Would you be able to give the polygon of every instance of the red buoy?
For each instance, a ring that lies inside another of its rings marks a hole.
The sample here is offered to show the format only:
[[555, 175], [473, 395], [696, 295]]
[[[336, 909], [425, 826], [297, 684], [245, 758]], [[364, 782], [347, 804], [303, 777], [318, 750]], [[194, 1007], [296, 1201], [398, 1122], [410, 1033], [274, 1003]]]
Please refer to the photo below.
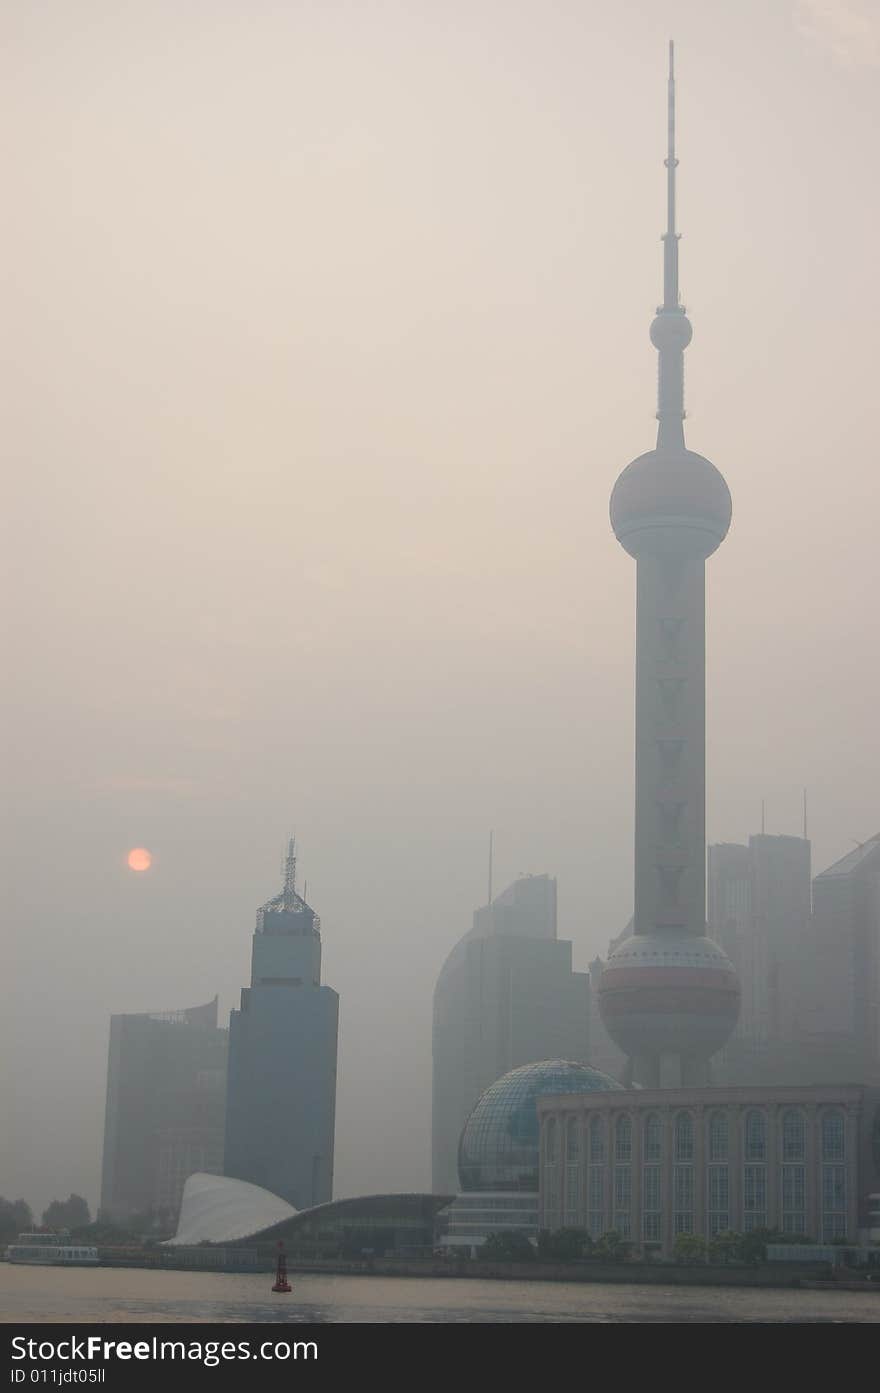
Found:
[[271, 1289], [274, 1293], [290, 1293], [292, 1289], [287, 1278], [286, 1259], [284, 1252], [283, 1243], [279, 1241], [278, 1246], [279, 1250], [276, 1269], [276, 1279]]

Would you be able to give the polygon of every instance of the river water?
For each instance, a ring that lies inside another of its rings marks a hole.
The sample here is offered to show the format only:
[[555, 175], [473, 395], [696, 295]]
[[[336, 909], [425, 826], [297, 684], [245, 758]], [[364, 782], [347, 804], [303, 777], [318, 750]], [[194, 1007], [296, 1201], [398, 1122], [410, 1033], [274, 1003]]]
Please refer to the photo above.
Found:
[[469, 1323], [552, 1322], [880, 1322], [880, 1293], [647, 1285], [291, 1274], [293, 1293], [289, 1297], [271, 1294], [272, 1275], [99, 1268], [95, 1269], [33, 1268], [0, 1263], [0, 1320], [8, 1323], [173, 1322], [433, 1322]]

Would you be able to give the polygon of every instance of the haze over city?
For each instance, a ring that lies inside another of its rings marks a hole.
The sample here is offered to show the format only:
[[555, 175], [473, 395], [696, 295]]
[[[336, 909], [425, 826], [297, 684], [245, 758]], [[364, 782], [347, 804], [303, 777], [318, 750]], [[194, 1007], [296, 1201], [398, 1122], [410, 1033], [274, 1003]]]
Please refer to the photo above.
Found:
[[[228, 1], [126, 8], [85, 0], [73, 12], [9, 6], [4, 175], [12, 214], [5, 265], [7, 485], [5, 916], [3, 1193], [40, 1207], [72, 1190], [98, 1200], [109, 1015], [220, 1001], [223, 1021], [246, 980], [255, 907], [279, 889], [287, 834], [297, 833], [301, 881], [323, 924], [324, 977], [341, 995], [335, 1194], [429, 1188], [432, 989], [444, 958], [486, 896], [486, 843], [495, 829], [495, 889], [528, 871], [558, 876], [560, 930], [582, 971], [632, 915], [634, 570], [608, 525], [608, 494], [623, 465], [655, 442], [655, 354], [646, 331], [660, 292], [665, 41], [677, 35], [682, 293], [695, 329], [686, 364], [687, 442], [722, 468], [735, 499], [731, 535], [707, 568], [707, 840], [743, 841], [760, 828], [799, 834], [806, 785], [814, 873], [878, 831], [877, 464], [876, 366], [880, 21], [866, 3], [533, 3], [266, 3], [256, 14]], [[149, 849], [148, 868], [129, 868], [132, 848]]]

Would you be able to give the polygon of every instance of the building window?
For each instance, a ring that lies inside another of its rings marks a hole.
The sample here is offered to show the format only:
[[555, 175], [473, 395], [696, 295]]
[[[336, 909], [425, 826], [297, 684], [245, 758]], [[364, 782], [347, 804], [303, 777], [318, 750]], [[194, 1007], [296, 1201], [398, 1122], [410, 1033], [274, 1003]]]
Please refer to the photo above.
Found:
[[626, 1114], [618, 1117], [615, 1126], [615, 1161], [627, 1163], [631, 1160], [632, 1150], [632, 1126], [631, 1119]]
[[719, 1211], [716, 1213], [709, 1213], [708, 1220], [709, 1236], [714, 1237], [721, 1233], [726, 1233], [730, 1230], [729, 1212], [725, 1211]]
[[616, 1166], [614, 1170], [614, 1210], [629, 1210], [631, 1203], [631, 1170], [629, 1166]]
[[644, 1125], [643, 1160], [647, 1162], [659, 1161], [661, 1157], [662, 1145], [662, 1127], [660, 1117], [655, 1114], [650, 1114], [646, 1119]]
[[846, 1238], [846, 1214], [838, 1214], [824, 1213], [823, 1218], [823, 1242], [829, 1243]]
[[822, 1157], [824, 1162], [843, 1161], [845, 1157], [845, 1134], [843, 1113], [835, 1110], [826, 1112], [822, 1119]]
[[558, 1178], [555, 1166], [548, 1172], [546, 1185], [547, 1203], [547, 1209], [548, 1217], [554, 1216], [559, 1206], [559, 1191]]
[[745, 1124], [745, 1160], [755, 1162], [766, 1160], [766, 1119], [764, 1113], [753, 1109], [746, 1115]]
[[708, 1169], [708, 1210], [710, 1214], [717, 1213], [727, 1214], [729, 1210], [729, 1169], [727, 1165], [710, 1165]]
[[694, 1210], [694, 1174], [693, 1167], [688, 1165], [676, 1165], [673, 1172], [674, 1208], [677, 1213]]
[[746, 1233], [766, 1226], [766, 1167], [761, 1164], [746, 1164], [744, 1168], [743, 1219], [743, 1228]]
[[568, 1162], [577, 1162], [580, 1158], [580, 1137], [578, 1123], [574, 1117], [568, 1120], [566, 1128], [566, 1158]]
[[800, 1211], [805, 1209], [805, 1165], [782, 1165], [782, 1211]]
[[643, 1210], [648, 1211], [659, 1211], [661, 1207], [661, 1180], [660, 1167], [656, 1165], [648, 1165], [643, 1168]]
[[589, 1170], [589, 1209], [603, 1212], [605, 1206], [604, 1189], [604, 1168], [599, 1166], [591, 1166]]
[[693, 1160], [694, 1154], [694, 1133], [693, 1120], [690, 1114], [682, 1112], [676, 1116], [674, 1137], [675, 1141], [675, 1160], [681, 1162], [689, 1162]]
[[674, 1231], [675, 1235], [684, 1234], [693, 1234], [694, 1230], [694, 1218], [693, 1213], [683, 1213], [676, 1213], [674, 1217]]
[[566, 1224], [570, 1226], [576, 1226], [579, 1206], [580, 1174], [580, 1165], [566, 1165], [566, 1193], [565, 1198]]
[[661, 1240], [661, 1216], [659, 1212], [645, 1212], [643, 1215], [643, 1240], [647, 1242], [656, 1242]]
[[805, 1124], [803, 1114], [796, 1110], [790, 1109], [783, 1114], [782, 1123], [782, 1156], [783, 1162], [796, 1162], [805, 1160]]
[[595, 1164], [604, 1162], [605, 1157], [604, 1150], [603, 1121], [599, 1116], [593, 1116], [590, 1121], [589, 1130], [589, 1149], [590, 1161]]
[[632, 1187], [631, 1182], [631, 1167], [627, 1165], [619, 1165], [614, 1167], [614, 1227], [622, 1236], [629, 1237], [631, 1229], [631, 1221], [630, 1216]]
[[846, 1206], [846, 1174], [844, 1165], [836, 1164], [825, 1164], [822, 1168], [822, 1212], [839, 1211], [845, 1212]]
[[709, 1125], [709, 1162], [727, 1162], [729, 1154], [729, 1137], [728, 1118], [726, 1114], [719, 1112], [715, 1112], [710, 1116]]
[[557, 1125], [555, 1117], [548, 1117], [545, 1122], [545, 1161], [548, 1163], [555, 1163], [557, 1159]]

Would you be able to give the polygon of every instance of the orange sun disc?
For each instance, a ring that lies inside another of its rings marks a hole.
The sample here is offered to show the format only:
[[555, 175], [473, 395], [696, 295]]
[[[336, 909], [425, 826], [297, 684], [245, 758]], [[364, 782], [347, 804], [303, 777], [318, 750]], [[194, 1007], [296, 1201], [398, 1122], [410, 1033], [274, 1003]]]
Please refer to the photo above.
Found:
[[152, 861], [152, 857], [150, 852], [144, 848], [138, 847], [133, 849], [128, 853], [127, 862], [129, 868], [135, 871], [144, 871], [150, 868]]

